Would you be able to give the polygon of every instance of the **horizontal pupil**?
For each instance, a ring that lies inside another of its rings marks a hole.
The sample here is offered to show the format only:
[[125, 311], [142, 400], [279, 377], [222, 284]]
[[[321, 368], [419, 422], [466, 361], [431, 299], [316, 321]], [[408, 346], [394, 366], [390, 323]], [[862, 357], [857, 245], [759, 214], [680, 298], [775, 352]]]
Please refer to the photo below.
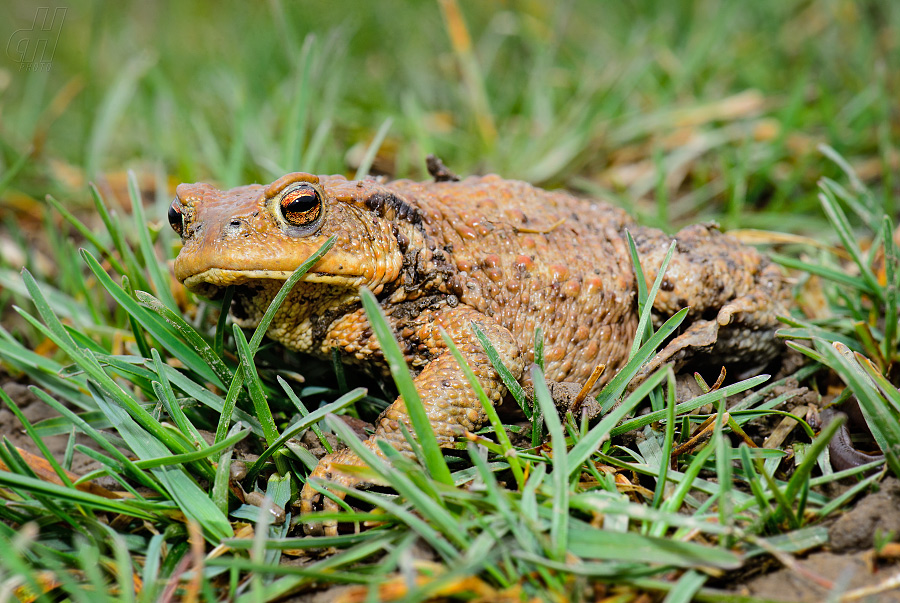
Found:
[[289, 211], [297, 211], [302, 209], [300, 208], [308, 208], [317, 202], [317, 198], [315, 194], [302, 194], [290, 199], [285, 199], [285, 203], [282, 204], [284, 208]]
[[319, 196], [313, 191], [297, 191], [283, 199], [281, 204], [284, 217], [290, 222], [296, 225], [306, 224], [316, 219], [319, 214], [321, 206]]

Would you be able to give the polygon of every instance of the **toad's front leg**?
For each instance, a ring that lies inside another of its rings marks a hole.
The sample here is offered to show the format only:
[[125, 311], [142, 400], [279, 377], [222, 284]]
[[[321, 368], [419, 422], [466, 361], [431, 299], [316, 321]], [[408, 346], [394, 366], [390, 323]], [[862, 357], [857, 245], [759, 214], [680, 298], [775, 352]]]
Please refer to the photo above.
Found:
[[[480, 401], [442, 339], [439, 329], [444, 328], [457, 346], [492, 401], [497, 404], [505, 393], [505, 388], [470, 327], [472, 322], [479, 322], [500, 354], [502, 361], [518, 379], [525, 367], [512, 333], [492, 319], [468, 306], [460, 305], [453, 307], [444, 305], [413, 314], [402, 308], [388, 308], [387, 316], [410, 364], [415, 368], [425, 363], [414, 382], [440, 447], [451, 447], [457, 434], [478, 429], [486, 420]], [[332, 481], [348, 487], [355, 487], [361, 484], [360, 478], [341, 470], [341, 466], [363, 466], [361, 459], [351, 451], [345, 449], [322, 458], [301, 491], [301, 511], [305, 514], [320, 508], [326, 511], [337, 511], [337, 503], [323, 496], [312, 487], [311, 481]], [[364, 314], [361, 310], [341, 319], [331, 327], [325, 346], [333, 346], [362, 361], [384, 362], [378, 342], [372, 334]], [[412, 453], [402, 431], [401, 424], [414, 434], [403, 398], [399, 398], [378, 417], [374, 434], [363, 443], [382, 457], [375, 441], [382, 440], [406, 454]], [[333, 521], [305, 525], [308, 534], [337, 534], [337, 521]]]

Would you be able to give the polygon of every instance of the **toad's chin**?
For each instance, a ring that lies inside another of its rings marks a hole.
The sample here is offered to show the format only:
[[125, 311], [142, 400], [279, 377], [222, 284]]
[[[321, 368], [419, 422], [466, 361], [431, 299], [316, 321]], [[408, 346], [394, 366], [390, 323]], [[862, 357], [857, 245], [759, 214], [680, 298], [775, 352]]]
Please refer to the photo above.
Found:
[[[320, 352], [317, 343], [335, 317], [349, 312], [360, 303], [356, 282], [329, 276], [327, 279], [317, 278], [313, 281], [302, 280], [296, 283], [279, 306], [267, 331], [267, 335], [291, 350], [316, 354]], [[234, 287], [230, 313], [235, 323], [244, 328], [256, 328], [284, 285], [285, 280], [272, 277], [256, 278], [243, 272], [238, 279], [224, 279], [211, 283], [207, 281], [196, 281], [190, 285], [191, 290], [210, 299], [221, 298], [227, 285]]]

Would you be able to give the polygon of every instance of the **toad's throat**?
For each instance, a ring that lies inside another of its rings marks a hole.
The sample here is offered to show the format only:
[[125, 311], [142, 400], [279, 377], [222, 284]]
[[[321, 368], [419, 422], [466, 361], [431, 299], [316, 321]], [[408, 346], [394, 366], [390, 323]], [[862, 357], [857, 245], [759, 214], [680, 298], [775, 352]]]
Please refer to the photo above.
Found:
[[[320, 352], [318, 342], [332, 321], [350, 308], [359, 304], [358, 287], [353, 283], [348, 284], [345, 279], [327, 279], [342, 281], [338, 283], [322, 282], [321, 275], [305, 275], [303, 280], [296, 283], [278, 307], [267, 331], [267, 336], [292, 350], [316, 354]], [[284, 279], [272, 278], [268, 274], [262, 278], [255, 278], [244, 273], [235, 276], [218, 274], [213, 282], [186, 279], [186, 283], [196, 293], [212, 299], [220, 298], [226, 286], [235, 286], [230, 312], [235, 322], [243, 328], [254, 328], [258, 326], [264, 315], [284, 284]], [[313, 281], [304, 280], [311, 276], [317, 280]]]

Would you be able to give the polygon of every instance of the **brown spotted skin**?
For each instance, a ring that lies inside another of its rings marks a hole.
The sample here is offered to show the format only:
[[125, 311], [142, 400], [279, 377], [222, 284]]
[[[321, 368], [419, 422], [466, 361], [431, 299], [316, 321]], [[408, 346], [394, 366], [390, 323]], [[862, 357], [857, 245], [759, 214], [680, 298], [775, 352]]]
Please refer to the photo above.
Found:
[[[347, 180], [341, 177], [290, 174], [267, 186], [253, 185], [222, 192], [206, 184], [180, 185], [174, 205], [182, 217], [183, 248], [175, 262], [176, 276], [192, 290], [210, 296], [228, 284], [238, 285], [232, 314], [242, 326], [255, 326], [285, 278], [333, 234], [338, 242], [293, 291], [277, 314], [267, 334], [291, 349], [327, 357], [335, 346], [347, 361], [387, 373], [387, 366], [359, 304], [358, 287], [367, 285], [377, 296], [416, 376], [415, 382], [441, 446], [449, 446], [462, 431], [478, 429], [485, 421], [479, 401], [440, 338], [441, 326], [452, 336], [494, 403], [506, 392], [470, 329], [471, 322], [480, 322], [517, 379], [533, 358], [532, 343], [536, 326], [544, 329], [547, 378], [557, 381], [585, 381], [597, 364], [608, 366], [598, 386], [610, 379], [626, 360], [637, 324], [636, 285], [625, 238], [626, 228], [634, 235], [646, 280], [653, 282], [672, 238], [657, 230], [637, 226], [625, 212], [610, 205], [491, 176], [439, 182]], [[786, 313], [789, 291], [778, 269], [757, 252], [710, 226], [691, 226], [675, 236], [678, 245], [653, 308], [660, 320], [688, 305], [691, 309], [685, 328], [651, 363], [651, 369], [666, 361], [682, 362], [697, 350], [712, 352], [714, 362], [764, 362], [778, 351], [773, 336], [777, 315]], [[324, 203], [321, 221], [298, 230], [279, 214], [279, 200], [291, 186], [316, 186]], [[377, 452], [374, 439], [384, 439], [400, 450], [408, 448], [399, 426], [409, 420], [400, 398], [377, 420], [376, 432], [365, 444]], [[362, 464], [354, 454], [343, 450], [323, 459], [312, 475], [356, 486], [359, 480], [339, 471], [336, 466]], [[307, 484], [300, 498], [303, 512], [336, 507]], [[338, 526], [330, 522], [323, 530], [334, 534]]]

